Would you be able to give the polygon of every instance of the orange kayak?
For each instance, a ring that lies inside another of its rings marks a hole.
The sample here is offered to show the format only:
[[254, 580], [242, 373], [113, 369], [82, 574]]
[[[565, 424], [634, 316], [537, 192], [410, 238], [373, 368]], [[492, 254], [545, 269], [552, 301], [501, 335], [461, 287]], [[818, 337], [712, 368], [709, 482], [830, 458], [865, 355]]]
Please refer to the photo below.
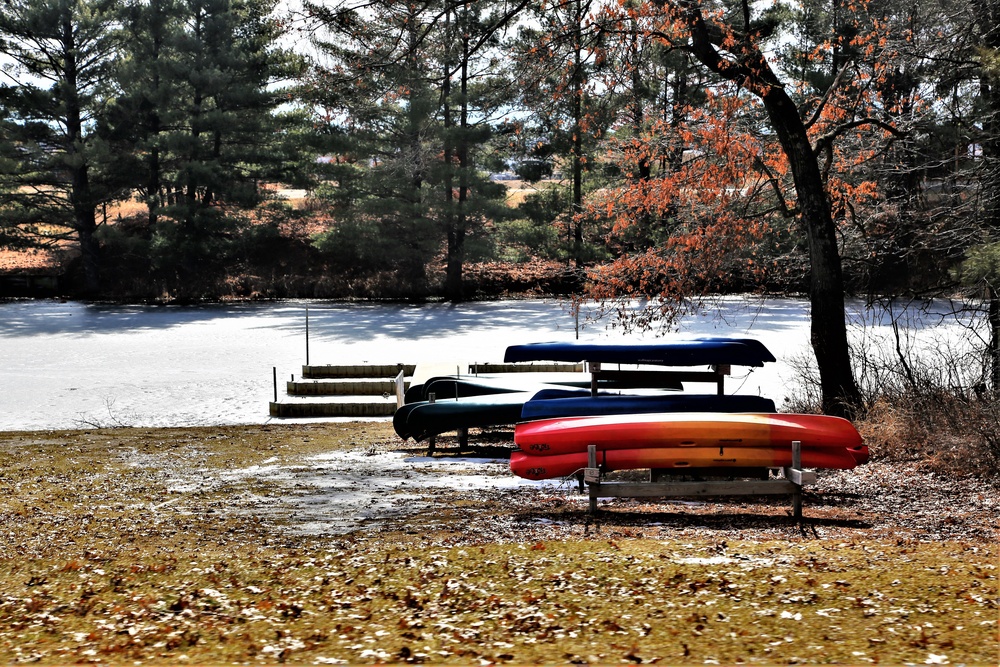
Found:
[[862, 439], [850, 421], [837, 417], [810, 414], [714, 413], [669, 413], [612, 415], [550, 419], [520, 423], [515, 428], [514, 441], [522, 451], [537, 456], [585, 453], [588, 445], [596, 445], [598, 451], [687, 448], [704, 448], [708, 451], [735, 448], [777, 449], [790, 452], [792, 441], [801, 441], [804, 450], [857, 448], [862, 446]]
[[[682, 447], [607, 449], [597, 452], [597, 462], [603, 471], [655, 468], [667, 469], [702, 468], [746, 468], [791, 466], [791, 448], [742, 447]], [[588, 463], [586, 452], [538, 455], [517, 451], [512, 454], [509, 464], [513, 473], [524, 478], [536, 480], [570, 476], [586, 467]], [[850, 469], [868, 460], [867, 446], [861, 445], [854, 448], [834, 447], [817, 449], [804, 447], [801, 451], [801, 466], [808, 468]]]

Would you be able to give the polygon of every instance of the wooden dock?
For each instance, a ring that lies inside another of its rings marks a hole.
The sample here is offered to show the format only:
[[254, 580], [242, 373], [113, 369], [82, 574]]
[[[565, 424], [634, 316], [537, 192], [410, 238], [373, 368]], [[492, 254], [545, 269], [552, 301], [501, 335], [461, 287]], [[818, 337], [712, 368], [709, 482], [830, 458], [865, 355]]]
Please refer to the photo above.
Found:
[[284, 383], [285, 396], [278, 401], [276, 377], [275, 400], [269, 403], [269, 413], [272, 417], [289, 418], [353, 417], [357, 418], [388, 417], [393, 415], [398, 405], [398, 395], [407, 388], [416, 369], [414, 364], [374, 364], [302, 366], [300, 379], [293, 378]]
[[467, 375], [532, 372], [583, 372], [583, 364], [547, 363], [522, 363], [516, 364], [464, 362], [433, 362], [417, 364], [403, 364], [303, 365], [299, 379], [292, 378], [284, 382], [284, 397], [279, 397], [276, 376], [275, 399], [268, 405], [271, 417], [288, 418], [354, 417], [363, 418], [392, 416], [402, 401], [402, 396], [411, 384], [418, 384], [436, 376], [460, 374]]

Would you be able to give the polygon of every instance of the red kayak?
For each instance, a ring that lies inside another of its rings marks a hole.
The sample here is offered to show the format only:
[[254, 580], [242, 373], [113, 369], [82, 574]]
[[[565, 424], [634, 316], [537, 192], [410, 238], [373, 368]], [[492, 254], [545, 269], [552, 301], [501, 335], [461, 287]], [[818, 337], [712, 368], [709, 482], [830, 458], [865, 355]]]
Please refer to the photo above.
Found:
[[[597, 452], [597, 464], [605, 471], [654, 468], [669, 469], [700, 468], [745, 468], [790, 466], [792, 462], [791, 447], [664, 447], [608, 449]], [[510, 464], [513, 473], [524, 478], [538, 480], [570, 476], [588, 466], [587, 452], [539, 455], [519, 451], [512, 454]], [[804, 446], [801, 451], [801, 465], [806, 468], [850, 469], [868, 460], [868, 448], [863, 444], [852, 448], [842, 447], [815, 448]]]
[[514, 440], [522, 451], [538, 456], [586, 453], [587, 445], [596, 445], [598, 451], [687, 448], [704, 448], [708, 451], [735, 448], [775, 449], [790, 452], [791, 441], [801, 441], [804, 450], [831, 449], [844, 450], [861, 447], [862, 439], [850, 421], [837, 417], [807, 414], [671, 413], [611, 415], [550, 419], [521, 423], [516, 426]]

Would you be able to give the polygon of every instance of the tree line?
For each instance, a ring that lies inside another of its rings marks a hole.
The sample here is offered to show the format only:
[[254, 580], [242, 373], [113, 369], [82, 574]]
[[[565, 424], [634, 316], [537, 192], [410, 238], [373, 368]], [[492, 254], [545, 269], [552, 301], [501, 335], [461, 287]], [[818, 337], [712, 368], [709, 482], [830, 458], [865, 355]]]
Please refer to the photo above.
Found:
[[[656, 308], [619, 311], [638, 327], [673, 316], [691, 296], [739, 288], [808, 291], [826, 411], [837, 412], [859, 401], [847, 353], [844, 294], [931, 294], [962, 287], [979, 289], [1000, 333], [1000, 27], [998, 0], [813, 0], [768, 5], [741, 0], [307, 0], [293, 9], [269, 0], [6, 0], [0, 18], [0, 245], [25, 248], [70, 235], [79, 249], [78, 292], [99, 296], [109, 276], [153, 275], [165, 293], [178, 293], [244, 266], [244, 273], [282, 256], [277, 273], [305, 263], [349, 293], [467, 298], [469, 263], [542, 259], [559, 262], [573, 284], [610, 304], [651, 297]], [[538, 186], [525, 200], [511, 206], [503, 182], [489, 177], [506, 171]], [[271, 185], [308, 188], [310, 205], [295, 210], [274, 201]], [[143, 212], [109, 226], [102, 214], [107, 206], [130, 199], [143, 203]], [[305, 243], [289, 244], [288, 229], [304, 230]]]

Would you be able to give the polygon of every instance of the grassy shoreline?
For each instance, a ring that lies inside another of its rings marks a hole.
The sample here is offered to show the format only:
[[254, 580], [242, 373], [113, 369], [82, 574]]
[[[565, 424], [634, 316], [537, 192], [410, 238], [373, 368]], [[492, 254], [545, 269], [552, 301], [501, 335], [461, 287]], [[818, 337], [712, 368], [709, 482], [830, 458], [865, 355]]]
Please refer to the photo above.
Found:
[[[273, 499], [302, 491], [298, 476], [317, 455], [334, 451], [369, 453], [401, 447], [385, 422], [364, 423], [0, 433], [0, 513], [5, 539], [0, 547], [0, 658], [2, 662], [141, 664], [399, 663], [550, 663], [775, 664], [779, 663], [996, 664], [1000, 651], [998, 632], [997, 549], [989, 537], [969, 530], [961, 539], [922, 539], [919, 534], [872, 529], [869, 523], [837, 528], [864, 508], [827, 503], [822, 493], [806, 508], [821, 532], [788, 529], [780, 507], [735, 507], [723, 510], [738, 529], [722, 528], [717, 508], [612, 507], [605, 518], [590, 523], [573, 497], [517, 491], [506, 495], [441, 492], [431, 512], [344, 534], [299, 535], [266, 510]], [[230, 475], [271, 466], [284, 472], [275, 476]], [[746, 526], [755, 521], [767, 527], [757, 538]], [[859, 478], [829, 480], [850, 488]], [[952, 505], [953, 516], [973, 510]]]

